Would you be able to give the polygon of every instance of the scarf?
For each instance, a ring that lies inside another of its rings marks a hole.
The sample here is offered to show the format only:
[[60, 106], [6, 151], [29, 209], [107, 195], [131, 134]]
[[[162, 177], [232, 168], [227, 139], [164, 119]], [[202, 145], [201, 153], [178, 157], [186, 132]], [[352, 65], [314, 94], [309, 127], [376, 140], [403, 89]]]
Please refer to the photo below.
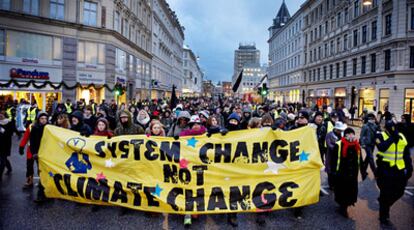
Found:
[[358, 140], [352, 141], [354, 142], [350, 142], [344, 137], [342, 137], [341, 140], [343, 147], [342, 153], [342, 157], [346, 158], [347, 156], [347, 152], [349, 147], [354, 148], [358, 155], [360, 155], [361, 148], [359, 143]]

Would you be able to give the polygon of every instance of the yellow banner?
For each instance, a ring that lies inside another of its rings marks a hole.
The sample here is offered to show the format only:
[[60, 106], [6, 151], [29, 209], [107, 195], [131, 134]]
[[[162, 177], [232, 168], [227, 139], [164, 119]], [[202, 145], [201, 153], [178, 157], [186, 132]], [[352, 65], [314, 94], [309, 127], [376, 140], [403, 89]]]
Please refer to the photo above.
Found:
[[80, 136], [75, 132], [48, 125], [44, 131], [39, 154], [41, 180], [47, 197], [64, 199], [84, 203], [106, 205], [116, 205], [139, 210], [168, 213], [199, 213], [258, 212], [310, 205], [319, 201], [321, 161], [314, 128], [306, 127], [287, 132], [264, 129], [257, 129], [231, 132], [224, 136], [217, 134], [210, 137], [205, 136], [181, 137], [177, 140], [166, 137], [150, 137], [142, 135], [121, 136], [110, 139], [92, 136], [88, 138]]

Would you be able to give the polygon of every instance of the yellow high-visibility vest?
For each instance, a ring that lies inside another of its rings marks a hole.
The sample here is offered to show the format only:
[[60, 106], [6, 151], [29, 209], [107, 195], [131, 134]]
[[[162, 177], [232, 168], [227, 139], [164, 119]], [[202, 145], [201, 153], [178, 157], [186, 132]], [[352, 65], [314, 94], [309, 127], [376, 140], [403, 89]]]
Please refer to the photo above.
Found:
[[69, 104], [65, 103], [64, 106], [65, 104], [66, 111], [68, 114], [72, 113], [72, 105], [70, 102]]
[[36, 119], [37, 112], [35, 107], [34, 109], [33, 107], [29, 109], [27, 115], [27, 121], [29, 121], [34, 122]]
[[[335, 143], [338, 145], [338, 154], [337, 152], [338, 157], [337, 162], [336, 171], [338, 171], [340, 166], [341, 155], [342, 141], [340, 140]], [[360, 163], [360, 157], [358, 156], [357, 155], [358, 159], [358, 167]]]
[[[327, 133], [325, 134], [331, 133], [329, 132], [333, 131], [334, 127], [331, 121], [328, 121], [327, 129]], [[325, 140], [325, 147], [327, 147], [327, 144]]]
[[10, 120], [12, 117], [12, 107], [11, 107], [7, 109], [6, 112], [7, 115]]
[[[390, 146], [385, 152], [378, 151], [377, 156], [382, 156], [382, 161], [386, 162], [390, 162], [389, 163], [391, 167], [396, 166], [400, 170], [405, 169], [405, 163], [403, 157], [404, 150], [407, 145], [407, 141], [403, 134], [399, 133], [399, 136], [403, 139], [399, 139], [398, 144], [392, 143]], [[384, 141], [388, 139], [389, 137], [387, 133], [386, 132], [382, 132], [382, 134]]]

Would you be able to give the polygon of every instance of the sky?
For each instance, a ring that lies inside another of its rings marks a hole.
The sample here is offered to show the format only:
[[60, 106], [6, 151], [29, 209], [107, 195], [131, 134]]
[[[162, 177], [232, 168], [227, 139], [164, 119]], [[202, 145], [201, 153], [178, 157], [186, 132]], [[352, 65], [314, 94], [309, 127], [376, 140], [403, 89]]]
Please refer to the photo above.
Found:
[[[222, 81], [230, 81], [233, 74], [234, 50], [236, 50], [240, 42], [255, 42], [257, 47], [261, 53], [261, 63], [267, 63], [268, 47], [267, 41], [269, 37], [268, 29], [271, 25], [282, 3], [282, 0], [167, 0], [172, 10], [176, 12], [181, 25], [185, 27], [185, 39], [184, 44], [190, 47], [196, 55], [200, 57], [199, 64], [205, 74], [205, 79], [215, 82]], [[285, 1], [291, 16], [297, 11], [304, 0], [287, 0]]]

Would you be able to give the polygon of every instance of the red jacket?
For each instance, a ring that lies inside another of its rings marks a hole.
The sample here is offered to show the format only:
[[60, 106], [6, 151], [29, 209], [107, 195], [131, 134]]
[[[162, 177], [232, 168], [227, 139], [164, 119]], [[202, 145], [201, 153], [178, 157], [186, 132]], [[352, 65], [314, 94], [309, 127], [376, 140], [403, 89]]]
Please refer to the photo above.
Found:
[[[27, 128], [21, 141], [19, 145], [19, 147], [23, 147], [24, 148], [28, 143], [29, 145], [30, 136], [31, 126], [30, 124], [29, 128]], [[32, 159], [32, 154], [30, 150], [30, 147], [27, 147], [26, 149], [27, 159]]]

